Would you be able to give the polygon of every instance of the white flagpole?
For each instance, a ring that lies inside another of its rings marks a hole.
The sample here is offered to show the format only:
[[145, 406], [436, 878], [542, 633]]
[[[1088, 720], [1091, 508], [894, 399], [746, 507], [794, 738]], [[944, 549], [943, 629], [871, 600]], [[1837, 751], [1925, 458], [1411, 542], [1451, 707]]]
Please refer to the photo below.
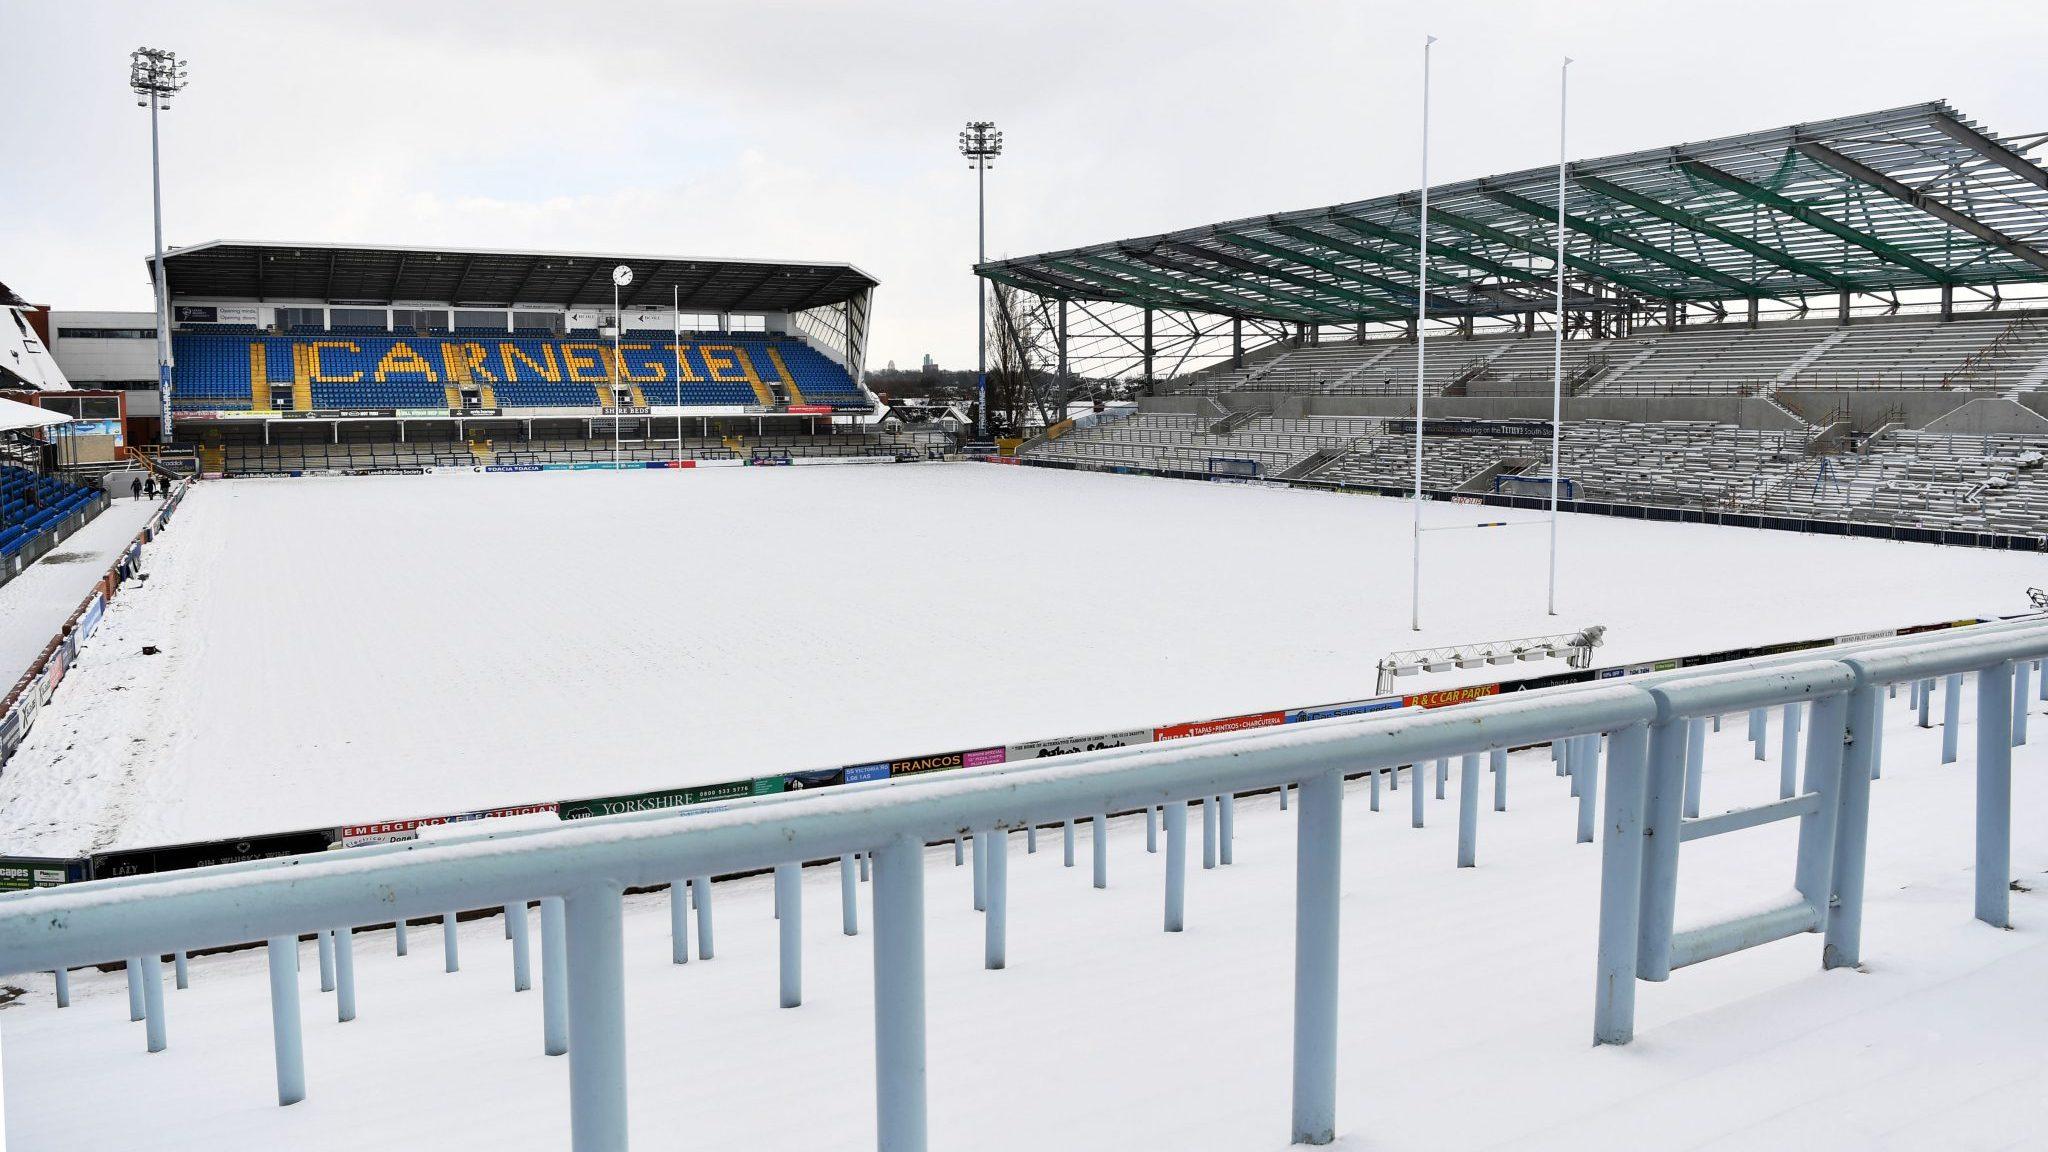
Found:
[[677, 406], [676, 413], [678, 438], [675, 453], [676, 463], [680, 466], [684, 458], [682, 413], [681, 408], [681, 384], [683, 380], [683, 364], [681, 348], [679, 285], [672, 285], [674, 341], [672, 345], [676, 361], [674, 382]]
[[1556, 299], [1551, 460], [1550, 474], [1548, 615], [1556, 615], [1557, 564], [1562, 405], [1562, 363], [1566, 316], [1565, 307], [1566, 182], [1567, 176], [1566, 147], [1566, 115], [1569, 65], [1574, 61], [1566, 56], [1560, 71], [1560, 119], [1558, 185], [1558, 215], [1556, 235]]
[[1418, 293], [1416, 331], [1416, 384], [1414, 426], [1414, 471], [1411, 602], [1411, 630], [1420, 631], [1420, 579], [1422, 534], [1424, 417], [1428, 254], [1427, 243], [1429, 191], [1428, 170], [1428, 146], [1430, 47], [1437, 41], [1433, 35], [1425, 40], [1423, 69], [1421, 193], [1418, 238]]

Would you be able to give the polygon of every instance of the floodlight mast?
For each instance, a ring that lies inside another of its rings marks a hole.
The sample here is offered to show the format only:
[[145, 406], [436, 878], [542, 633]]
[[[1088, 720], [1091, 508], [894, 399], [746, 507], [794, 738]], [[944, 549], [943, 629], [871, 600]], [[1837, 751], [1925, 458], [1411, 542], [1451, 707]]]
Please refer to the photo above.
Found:
[[160, 415], [160, 439], [168, 445], [172, 435], [170, 315], [163, 263], [163, 233], [162, 222], [158, 113], [169, 109], [169, 100], [186, 86], [186, 63], [171, 50], [143, 47], [131, 52], [130, 89], [139, 97], [137, 106], [147, 106], [150, 111], [152, 186], [154, 233], [153, 287], [155, 295]]
[[[959, 134], [959, 148], [977, 174], [977, 265], [985, 261], [985, 171], [1002, 152], [1002, 133], [990, 121], [970, 121]], [[977, 273], [977, 317], [978, 357], [976, 430], [978, 439], [985, 439], [987, 434], [986, 395], [986, 281]]]

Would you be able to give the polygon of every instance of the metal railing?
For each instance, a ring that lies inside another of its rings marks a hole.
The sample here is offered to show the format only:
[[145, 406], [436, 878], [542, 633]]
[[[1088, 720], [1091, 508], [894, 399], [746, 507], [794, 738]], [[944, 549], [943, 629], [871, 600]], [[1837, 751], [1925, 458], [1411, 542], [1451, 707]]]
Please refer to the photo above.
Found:
[[[925, 845], [973, 837], [990, 969], [1003, 966], [1009, 833], [1084, 818], [1094, 821], [1096, 884], [1107, 880], [1107, 814], [1161, 811], [1166, 832], [1165, 930], [1183, 924], [1188, 803], [1202, 803], [1205, 829], [1220, 817], [1227, 845], [1231, 795], [1298, 787], [1292, 1131], [1296, 1143], [1327, 1144], [1335, 1135], [1343, 780], [1383, 774], [1411, 764], [1419, 817], [1422, 765], [1462, 761], [1458, 865], [1476, 859], [1478, 757], [1494, 760], [1497, 809], [1504, 806], [1504, 750], [1550, 743], [1573, 780], [1581, 842], [1594, 841], [1602, 739], [1607, 746], [1595, 1042], [1624, 1043], [1632, 1037], [1635, 981], [1799, 932], [1825, 931], [1824, 967], [1858, 963], [1871, 779], [1878, 774], [1878, 705], [1888, 684], [1911, 683], [1924, 721], [1934, 679], [1947, 679], [1952, 738], [1959, 675], [1977, 676], [1977, 917], [2004, 927], [2009, 916], [2011, 743], [2023, 738], [2027, 676], [2048, 651], [2048, 623], [2034, 618], [1738, 663], [1540, 690], [1434, 711], [1410, 710], [1073, 755], [950, 778], [852, 785], [697, 810], [596, 818], [556, 829], [500, 832], [74, 885], [0, 897], [0, 974], [69, 968], [131, 956], [152, 1049], [165, 1044], [160, 965], [163, 953], [267, 939], [280, 1103], [304, 1098], [296, 976], [298, 934], [317, 931], [351, 1008], [353, 967], [347, 927], [503, 906], [523, 987], [527, 903], [540, 900], [546, 1049], [569, 1054], [573, 1147], [580, 1152], [626, 1148], [627, 1090], [622, 922], [624, 890], [741, 871], [775, 872], [784, 1005], [801, 1002], [800, 865], [838, 859], [845, 891], [859, 856], [873, 859], [876, 1119], [881, 1149], [925, 1148]], [[1679, 843], [1789, 818], [1801, 821], [1794, 899], [1781, 907], [1679, 933], [1671, 925]], [[1749, 709], [1760, 751], [1762, 708], [1806, 705], [1806, 784], [1769, 804], [1699, 819], [1694, 721]]]

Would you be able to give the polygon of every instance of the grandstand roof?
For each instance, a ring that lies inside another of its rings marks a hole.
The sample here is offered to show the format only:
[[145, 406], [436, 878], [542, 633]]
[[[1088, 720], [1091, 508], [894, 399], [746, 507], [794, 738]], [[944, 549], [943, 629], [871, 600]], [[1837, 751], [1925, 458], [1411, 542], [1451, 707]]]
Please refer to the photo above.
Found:
[[[667, 304], [678, 287], [684, 307], [700, 311], [787, 312], [848, 301], [878, 284], [871, 276], [850, 264], [719, 259], [618, 254], [315, 244], [261, 241], [215, 240], [165, 253], [168, 294], [174, 299], [266, 300], [301, 299], [340, 303], [428, 302], [497, 307], [517, 304], [608, 307], [612, 301], [611, 268], [624, 263], [635, 270], [634, 282], [624, 293], [624, 304]], [[154, 259], [144, 260], [153, 276]]]
[[[1831, 120], [1569, 164], [1566, 263], [1582, 306], [1594, 295], [1656, 301], [1700, 301], [1918, 289], [2048, 280], [2048, 173], [2023, 154], [2045, 137], [1999, 139], [1940, 101]], [[1314, 323], [1407, 319], [1416, 310], [1419, 191], [977, 265], [979, 274], [1040, 295]], [[1430, 313], [1443, 315], [1502, 314], [1550, 308], [1559, 170], [1552, 166], [1429, 189]]]

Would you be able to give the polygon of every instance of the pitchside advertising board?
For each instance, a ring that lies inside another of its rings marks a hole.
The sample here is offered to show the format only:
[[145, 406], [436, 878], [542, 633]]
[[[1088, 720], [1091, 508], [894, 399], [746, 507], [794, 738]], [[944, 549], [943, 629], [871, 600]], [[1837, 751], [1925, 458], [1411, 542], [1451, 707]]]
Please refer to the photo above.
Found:
[[87, 879], [88, 861], [33, 857], [0, 857], [0, 892], [14, 891], [53, 886]]

